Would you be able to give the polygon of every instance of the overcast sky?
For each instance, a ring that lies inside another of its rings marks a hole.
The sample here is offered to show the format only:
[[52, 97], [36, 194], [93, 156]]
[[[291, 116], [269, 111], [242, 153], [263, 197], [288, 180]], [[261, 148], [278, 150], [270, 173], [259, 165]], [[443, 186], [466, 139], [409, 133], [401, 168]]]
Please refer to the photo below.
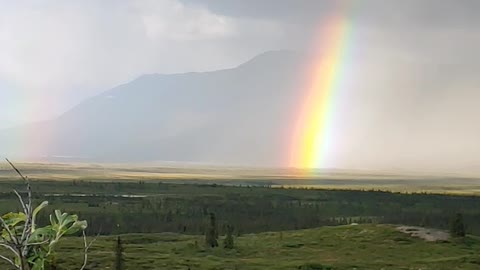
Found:
[[[280, 49], [302, 50], [308, 48], [321, 19], [333, 12], [336, 1], [308, 0], [165, 0], [41, 0], [0, 0], [0, 128], [54, 117], [88, 97], [147, 73], [166, 73], [210, 70], [235, 66], [264, 51]], [[412, 102], [425, 102], [425, 106], [432, 106], [431, 98], [469, 100], [478, 98], [480, 81], [478, 77], [480, 38], [480, 0], [351, 0], [349, 6], [348, 19], [352, 21], [355, 40], [352, 45], [359, 48], [363, 55], [362, 67], [379, 79], [381, 86], [395, 85], [395, 91], [388, 92], [392, 100], [406, 92], [414, 93]]]

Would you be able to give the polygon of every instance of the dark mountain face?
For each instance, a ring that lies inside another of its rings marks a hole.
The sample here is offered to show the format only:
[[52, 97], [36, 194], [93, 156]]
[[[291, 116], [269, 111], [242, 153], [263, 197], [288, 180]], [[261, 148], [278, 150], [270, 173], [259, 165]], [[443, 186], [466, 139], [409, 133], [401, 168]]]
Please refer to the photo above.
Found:
[[83, 102], [57, 119], [45, 122], [0, 132], [0, 144], [7, 154], [18, 156], [60, 156], [79, 157], [83, 160], [115, 162], [150, 161], [188, 161], [193, 162], [250, 165], [281, 165], [288, 155], [289, 139], [294, 123], [294, 117], [302, 87], [300, 83], [301, 65], [299, 55], [291, 52], [267, 52], [244, 64], [232, 69], [209, 72], [166, 75], [145, 75], [131, 82], [114, 88]]

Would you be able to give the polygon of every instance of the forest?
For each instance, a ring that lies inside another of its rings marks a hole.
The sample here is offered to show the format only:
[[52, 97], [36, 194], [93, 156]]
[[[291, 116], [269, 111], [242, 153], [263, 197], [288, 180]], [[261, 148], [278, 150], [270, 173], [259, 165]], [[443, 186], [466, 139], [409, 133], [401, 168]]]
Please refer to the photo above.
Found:
[[[216, 184], [180, 184], [156, 182], [115, 182], [69, 181], [60, 182], [32, 181], [34, 200], [39, 201], [48, 200], [50, 208], [77, 214], [89, 222], [88, 234], [112, 235], [127, 233], [148, 233], [169, 232], [195, 235], [204, 234], [209, 217], [212, 213], [216, 216], [220, 234], [224, 235], [229, 228], [233, 228], [234, 234], [238, 236], [247, 233], [253, 233], [314, 228], [327, 225], [342, 225], [354, 223], [399, 224], [422, 226], [443, 229], [448, 229], [452, 219], [459, 213], [463, 215], [467, 233], [480, 235], [480, 198], [476, 196], [466, 196], [442, 194], [412, 193], [405, 193], [371, 190], [342, 190], [283, 188], [273, 188], [261, 186], [224, 186]], [[19, 208], [12, 189], [22, 190], [22, 182], [10, 181], [1, 181], [0, 186], [0, 212], [8, 212]], [[39, 224], [47, 223], [49, 211], [39, 214]]]

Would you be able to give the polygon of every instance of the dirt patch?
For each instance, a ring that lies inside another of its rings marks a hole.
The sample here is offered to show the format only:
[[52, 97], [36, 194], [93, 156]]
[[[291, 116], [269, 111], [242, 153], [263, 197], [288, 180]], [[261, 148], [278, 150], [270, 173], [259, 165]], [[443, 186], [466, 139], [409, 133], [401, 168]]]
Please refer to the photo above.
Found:
[[411, 226], [400, 226], [396, 228], [399, 230], [399, 231], [410, 235], [410, 236], [420, 238], [430, 242], [441, 241], [446, 241], [450, 238], [450, 234], [448, 232], [441, 230], [436, 229], [419, 227]]

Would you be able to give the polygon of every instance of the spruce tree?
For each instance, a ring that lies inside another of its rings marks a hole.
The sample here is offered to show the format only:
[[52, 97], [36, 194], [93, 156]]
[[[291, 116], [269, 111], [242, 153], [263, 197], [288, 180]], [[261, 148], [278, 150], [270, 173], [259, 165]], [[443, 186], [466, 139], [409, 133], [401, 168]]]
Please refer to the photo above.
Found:
[[226, 228], [227, 232], [226, 237], [224, 241], [224, 248], [227, 249], [233, 249], [234, 247], [233, 229], [233, 227], [229, 225], [228, 224]]
[[120, 236], [118, 236], [117, 239], [114, 252], [115, 252], [115, 259], [114, 268], [112, 269], [119, 270], [123, 270], [124, 268], [124, 261], [123, 254], [124, 250]]
[[216, 218], [214, 213], [210, 213], [209, 225], [208, 225], [205, 236], [206, 243], [207, 247], [209, 247], [213, 248], [218, 247], [218, 240], [217, 242], [218, 236], [218, 231], [216, 222]]
[[457, 213], [451, 223], [450, 232], [453, 237], [464, 237], [466, 233], [465, 232], [465, 228], [464, 223], [463, 216], [461, 213]]

